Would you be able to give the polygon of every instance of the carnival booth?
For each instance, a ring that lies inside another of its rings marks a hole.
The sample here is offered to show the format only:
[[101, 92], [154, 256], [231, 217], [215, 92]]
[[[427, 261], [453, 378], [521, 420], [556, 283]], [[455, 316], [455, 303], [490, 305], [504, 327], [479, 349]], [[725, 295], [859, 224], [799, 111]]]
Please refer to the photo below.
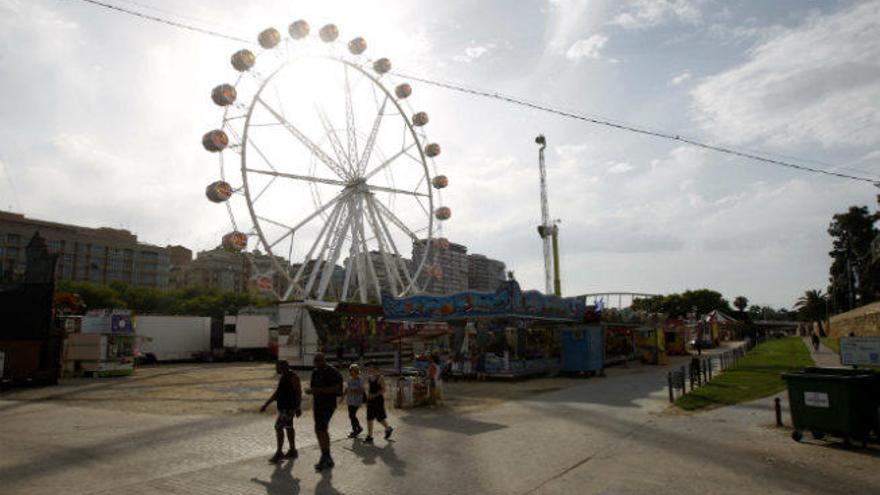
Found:
[[642, 362], [647, 364], [664, 365], [668, 363], [668, 359], [665, 347], [664, 329], [660, 326], [645, 326], [637, 328], [634, 332], [636, 346]]
[[666, 321], [664, 329], [665, 343], [665, 347], [667, 355], [687, 355], [687, 344], [690, 334], [689, 328], [684, 320], [675, 319], [671, 319]]
[[495, 293], [464, 292], [446, 296], [415, 296], [404, 298], [383, 298], [384, 315], [388, 321], [407, 322], [447, 322], [451, 329], [451, 345], [453, 356], [453, 371], [463, 374], [467, 372], [491, 378], [513, 378], [537, 375], [558, 371], [561, 367], [560, 334], [561, 327], [579, 324], [584, 320], [585, 307], [582, 299], [543, 295], [537, 291], [522, 291], [516, 281], [507, 281]]

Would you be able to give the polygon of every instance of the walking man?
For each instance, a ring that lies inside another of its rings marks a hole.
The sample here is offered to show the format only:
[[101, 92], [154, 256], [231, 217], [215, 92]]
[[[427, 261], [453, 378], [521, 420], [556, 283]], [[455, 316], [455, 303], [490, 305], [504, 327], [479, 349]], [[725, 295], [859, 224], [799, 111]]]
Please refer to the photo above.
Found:
[[341, 396], [343, 391], [343, 378], [337, 370], [327, 365], [323, 354], [319, 353], [314, 356], [314, 368], [310, 382], [310, 388], [306, 388], [306, 393], [313, 396], [313, 411], [315, 430], [321, 451], [321, 457], [318, 463], [314, 466], [317, 471], [333, 467], [334, 463], [330, 454], [329, 424], [337, 404], [337, 397]]
[[384, 397], [385, 389], [385, 381], [375, 362], [368, 365], [369, 378], [368, 376], [367, 403], [367, 425], [368, 435], [363, 442], [371, 445], [373, 441], [372, 433], [374, 420], [379, 422], [385, 429], [384, 439], [388, 440], [393, 432], [393, 428], [389, 426], [386, 420], [387, 416], [385, 409], [385, 401]]
[[356, 364], [350, 364], [349, 369], [350, 377], [346, 385], [344, 393], [345, 398], [348, 408], [348, 413], [352, 428], [349, 438], [356, 438], [363, 430], [357, 417], [357, 412], [361, 404], [364, 402], [366, 394], [364, 383], [359, 375], [359, 366]]
[[[276, 370], [280, 377], [276, 390], [259, 410], [263, 413], [272, 402], [276, 402], [278, 412], [275, 424], [277, 447], [276, 452], [269, 462], [278, 463], [285, 457], [295, 459], [298, 455], [295, 445], [295, 433], [293, 425], [293, 418], [301, 416], [301, 384], [299, 378], [286, 361], [277, 361]], [[284, 436], [286, 430], [289, 446], [286, 456], [283, 452]]]

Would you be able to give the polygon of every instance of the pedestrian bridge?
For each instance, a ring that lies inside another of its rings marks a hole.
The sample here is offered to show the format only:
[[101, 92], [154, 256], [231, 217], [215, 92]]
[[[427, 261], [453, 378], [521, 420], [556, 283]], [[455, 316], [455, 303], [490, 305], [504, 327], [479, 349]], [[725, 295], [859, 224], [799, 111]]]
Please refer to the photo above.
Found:
[[634, 300], [654, 297], [660, 295], [651, 293], [637, 292], [618, 292], [609, 291], [605, 292], [597, 292], [580, 295], [576, 297], [584, 297], [587, 305], [597, 305], [601, 300], [605, 308], [611, 308], [622, 309], [631, 306]]

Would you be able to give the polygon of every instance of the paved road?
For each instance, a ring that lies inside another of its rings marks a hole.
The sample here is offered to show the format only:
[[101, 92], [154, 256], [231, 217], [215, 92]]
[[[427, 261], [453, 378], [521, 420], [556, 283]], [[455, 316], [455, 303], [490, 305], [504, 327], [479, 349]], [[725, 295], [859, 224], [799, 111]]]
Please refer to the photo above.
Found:
[[311, 467], [317, 456], [311, 431], [301, 432], [301, 460], [275, 468], [265, 462], [272, 449], [270, 418], [251, 414], [216, 416], [168, 416], [82, 409], [45, 402], [27, 403], [0, 400], [0, 485], [4, 494], [107, 494], [212, 493], [257, 494], [336, 493], [359, 494], [412, 493], [606, 493], [817, 493], [875, 494], [880, 482], [880, 458], [875, 451], [847, 451], [823, 444], [798, 444], [788, 439], [788, 431], [773, 429], [772, 399], [697, 415], [669, 412], [664, 388], [665, 368], [641, 367], [618, 377], [574, 381], [571, 387], [465, 415], [452, 415], [442, 408], [392, 413], [391, 420], [398, 428], [392, 443], [378, 439], [374, 448], [343, 438], [346, 420], [341, 410], [333, 421], [334, 453], [338, 466], [329, 474], [316, 474]]

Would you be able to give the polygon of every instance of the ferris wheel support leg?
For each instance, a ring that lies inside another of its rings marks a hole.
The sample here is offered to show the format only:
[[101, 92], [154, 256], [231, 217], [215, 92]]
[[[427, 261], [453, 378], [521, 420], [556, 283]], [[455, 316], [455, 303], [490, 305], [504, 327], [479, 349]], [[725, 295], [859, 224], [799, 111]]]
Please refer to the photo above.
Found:
[[[388, 239], [393, 252], [396, 256], [396, 262], [403, 264], [402, 257], [391, 234], [386, 222], [380, 213], [377, 205], [377, 201], [373, 195], [369, 195], [367, 200], [372, 204], [374, 210], [376, 210], [378, 219], [387, 239]], [[401, 268], [408, 281], [410, 287], [414, 286], [413, 274], [412, 276], [404, 264]]]
[[345, 232], [347, 231], [352, 219], [352, 213], [349, 211], [344, 223], [341, 223], [341, 228], [337, 228], [334, 234], [335, 241], [331, 250], [331, 255], [329, 261], [322, 273], [318, 288], [317, 299], [322, 300], [326, 294], [328, 286], [336, 267], [336, 264], [340, 255], [341, 249], [344, 242]]
[[[356, 198], [353, 198], [353, 202], [357, 202], [357, 209], [358, 215], [356, 220], [360, 234], [359, 236], [362, 249], [366, 260], [364, 269], [369, 280], [371, 280], [378, 300], [381, 301], [381, 288], [373, 259], [366, 243], [365, 229], [363, 223], [363, 208], [364, 196], [360, 196]], [[369, 296], [367, 292], [367, 300], [361, 301], [365, 303], [368, 302]]]
[[[318, 245], [329, 227], [330, 223], [328, 221], [322, 228], [307, 254], [302, 264], [296, 273], [292, 281], [292, 284], [297, 284], [302, 276]], [[341, 203], [337, 203], [331, 213], [331, 219], [336, 215], [341, 207]]]
[[396, 269], [396, 264], [392, 263], [387, 252], [383, 238], [383, 234], [376, 220], [374, 210], [368, 198], [365, 201], [366, 210], [371, 227], [375, 233], [378, 247], [382, 257], [385, 270], [390, 286], [395, 295], [399, 294], [397, 283], [399, 276]]
[[311, 269], [305, 289], [305, 295], [307, 296], [311, 293], [318, 274], [327, 268], [325, 258], [329, 248], [336, 235], [336, 230], [341, 220], [345, 210], [344, 206], [339, 208], [335, 217], [328, 223], [330, 226], [318, 256], [316, 264]]

